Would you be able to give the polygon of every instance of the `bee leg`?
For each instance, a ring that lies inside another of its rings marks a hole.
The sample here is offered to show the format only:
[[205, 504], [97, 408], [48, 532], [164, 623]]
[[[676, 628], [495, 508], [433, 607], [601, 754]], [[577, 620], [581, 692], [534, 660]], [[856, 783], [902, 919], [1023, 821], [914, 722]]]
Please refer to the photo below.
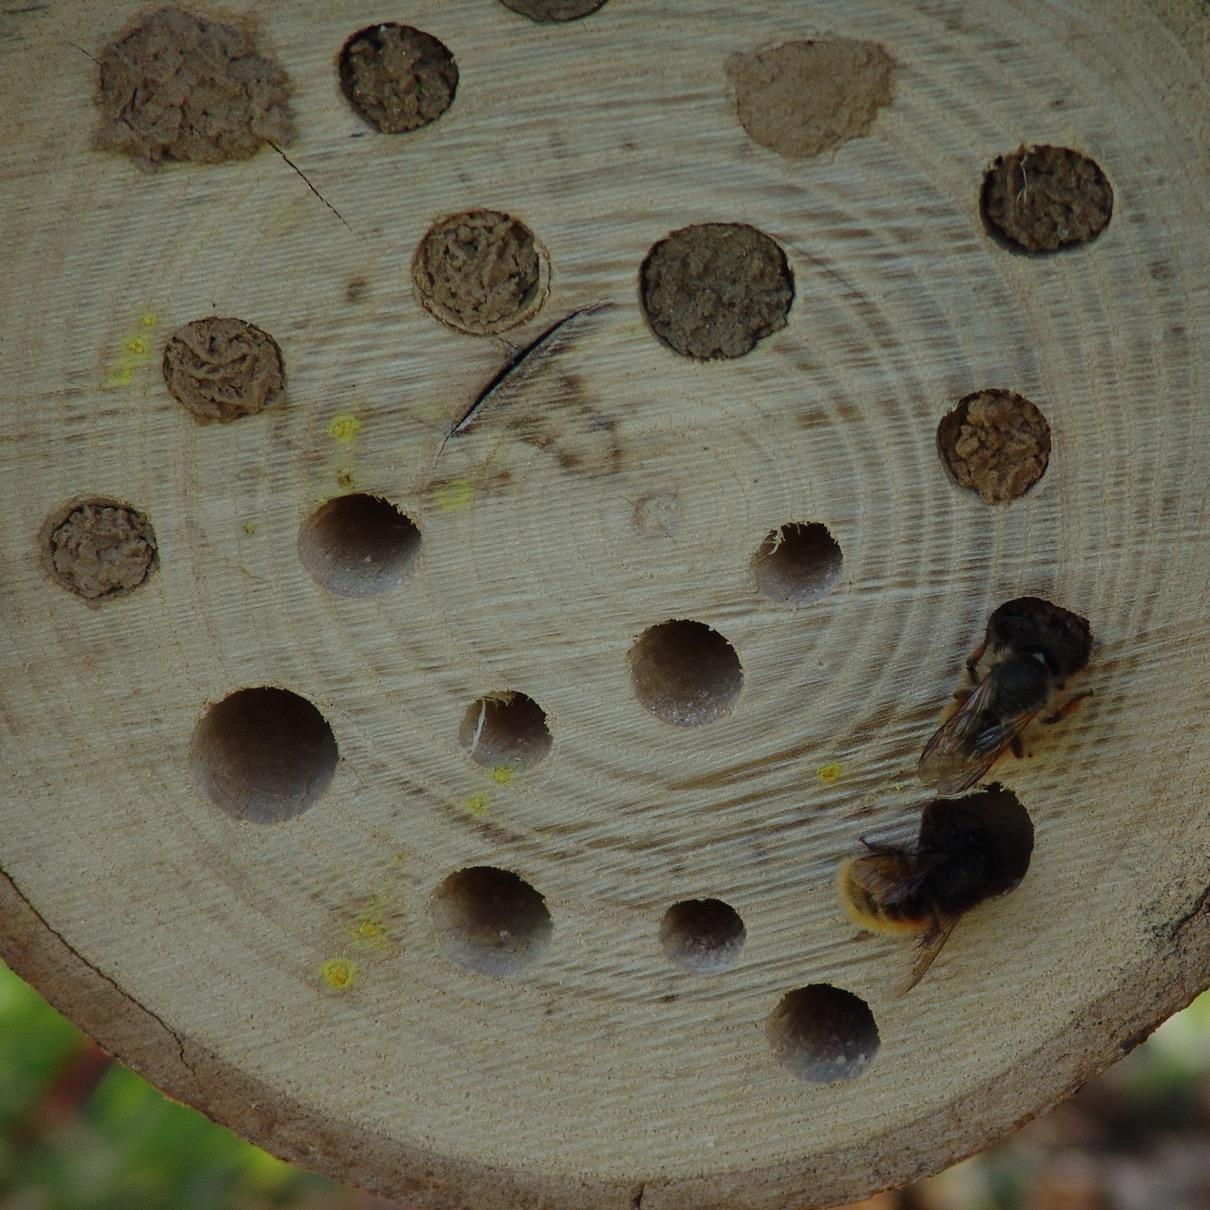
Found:
[[953, 698], [960, 702], [964, 702], [970, 697], [974, 690], [970, 688], [964, 688], [954, 691]]
[[1014, 735], [1009, 742], [1010, 749], [1015, 757], [1019, 759], [1023, 759], [1025, 754], [1022, 741], [1020, 735]]
[[1092, 690], [1086, 690], [1072, 697], [1051, 714], [1040, 719], [1044, 724], [1051, 725], [1058, 723], [1076, 710], [1080, 702], [1093, 695]]
[[987, 645], [986, 640], [970, 655], [966, 662], [966, 669], [972, 684], [978, 684], [977, 666], [984, 654]]

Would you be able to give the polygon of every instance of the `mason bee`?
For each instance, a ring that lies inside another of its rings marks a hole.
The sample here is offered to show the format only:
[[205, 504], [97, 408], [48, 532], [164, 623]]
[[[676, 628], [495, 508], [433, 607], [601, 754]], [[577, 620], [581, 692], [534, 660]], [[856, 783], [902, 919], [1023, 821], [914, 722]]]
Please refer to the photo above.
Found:
[[863, 929], [881, 934], [919, 936], [919, 953], [907, 981], [897, 991], [901, 996], [915, 986], [930, 967], [962, 915], [983, 901], [1015, 889], [1027, 871], [1033, 847], [1033, 825], [1027, 812], [1010, 792], [994, 786], [962, 799], [939, 799], [927, 804], [922, 813], [918, 837], [913, 844], [893, 845], [861, 840], [869, 852], [841, 863], [836, 880], [841, 901], [850, 919]]
[[1086, 666], [1091, 648], [1091, 633], [1086, 619], [1037, 597], [1020, 597], [999, 606], [990, 617], [984, 641], [967, 662], [967, 671], [976, 687], [955, 694], [960, 704], [931, 737], [918, 763], [919, 780], [945, 794], [958, 793], [978, 783], [1007, 748], [1022, 756], [1021, 733], [1045, 709], [1044, 723], [1054, 723], [1062, 719], [1087, 692], [1057, 705], [1068, 678]]

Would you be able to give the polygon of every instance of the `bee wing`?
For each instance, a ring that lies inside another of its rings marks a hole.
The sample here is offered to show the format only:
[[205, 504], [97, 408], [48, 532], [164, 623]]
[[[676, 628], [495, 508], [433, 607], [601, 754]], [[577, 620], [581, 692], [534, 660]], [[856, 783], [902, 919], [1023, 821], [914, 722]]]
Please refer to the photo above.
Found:
[[864, 890], [879, 902], [892, 907], [916, 895], [931, 873], [937, 860], [910, 858], [904, 853], [874, 852], [851, 861], [849, 876]]
[[956, 794], [978, 783], [1003, 752], [1031, 721], [1037, 711], [1026, 711], [1007, 719], [990, 722], [988, 713], [995, 691], [994, 672], [985, 677], [961, 706], [938, 728], [925, 747], [918, 765], [918, 775], [924, 784], [934, 787], [942, 794]]
[[909, 976], [899, 987], [896, 992], [896, 996], [903, 996], [918, 984], [946, 943], [961, 916], [954, 916], [939, 917], [934, 926], [921, 940], [918, 955]]

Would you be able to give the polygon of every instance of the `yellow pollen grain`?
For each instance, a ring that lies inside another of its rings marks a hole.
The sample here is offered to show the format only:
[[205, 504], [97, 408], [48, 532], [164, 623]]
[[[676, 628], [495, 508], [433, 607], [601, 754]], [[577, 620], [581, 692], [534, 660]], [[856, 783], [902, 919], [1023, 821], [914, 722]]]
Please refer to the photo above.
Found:
[[324, 962], [320, 972], [323, 979], [329, 988], [336, 991], [345, 991], [352, 984], [356, 971], [356, 964], [347, 959], [335, 958]]
[[842, 776], [843, 768], [840, 762], [834, 761], [823, 765], [817, 769], [817, 777], [824, 785], [830, 785], [836, 782]]
[[492, 770], [490, 775], [493, 782], [499, 785], [506, 785], [510, 783], [513, 777], [513, 769], [507, 765], [497, 765]]
[[352, 442], [358, 435], [363, 423], [353, 414], [342, 414], [333, 418], [328, 427], [329, 436], [335, 440], [347, 444]]

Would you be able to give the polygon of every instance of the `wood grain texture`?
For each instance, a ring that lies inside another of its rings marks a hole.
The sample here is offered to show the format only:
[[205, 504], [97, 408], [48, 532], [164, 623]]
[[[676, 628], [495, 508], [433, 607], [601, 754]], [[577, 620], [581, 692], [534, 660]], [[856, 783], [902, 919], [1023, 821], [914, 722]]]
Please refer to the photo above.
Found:
[[[340, 96], [333, 59], [349, 34], [385, 14], [372, 4], [257, 3], [259, 42], [291, 75], [298, 132], [283, 158], [271, 149], [234, 165], [168, 164], [152, 174], [91, 146], [95, 56], [138, 8], [66, 1], [0, 8], [0, 502], [0, 953], [52, 1001], [157, 1084], [274, 1151], [352, 1182], [442, 1206], [753, 1207], [828, 1205], [919, 1176], [979, 1147], [1079, 1086], [1210, 983], [1207, 483], [1210, 472], [1210, 141], [1206, 5], [1196, 2], [785, 0], [612, 0], [584, 21], [538, 26], [492, 0], [415, 0], [401, 17], [452, 48], [461, 74], [453, 106], [434, 125], [398, 138], [370, 132]], [[836, 903], [832, 872], [863, 832], [907, 826], [925, 799], [913, 766], [993, 607], [1028, 592], [1086, 616], [1096, 639], [1082, 711], [996, 770], [1033, 816], [1037, 848], [1020, 890], [974, 912], [909, 998], [893, 996], [912, 958], [902, 942], [857, 938]], [[653, 243], [688, 223], [750, 223], [780, 244], [795, 278], [787, 325], [733, 361], [693, 363], [656, 342], [637, 304], [638, 269]], [[724, 66], [734, 53], [819, 34], [879, 41], [896, 63], [895, 97], [865, 136], [815, 160], [788, 160], [751, 141], [737, 120]], [[296, 819], [242, 823], [206, 801], [189, 765], [195, 727], [210, 703], [255, 686], [281, 686], [316, 704], [340, 749], [332, 784]], [[517, 216], [549, 258], [546, 302], [520, 328], [486, 339], [443, 328], [412, 296], [411, 253], [436, 218], [477, 207]], [[1096, 242], [1046, 259], [1013, 255], [986, 237], [977, 208], [983, 170], [1025, 141], [1071, 146], [1096, 159], [1114, 186], [1113, 220]], [[158, 361], [173, 330], [208, 315], [241, 317], [278, 341], [286, 369], [286, 403], [230, 424], [198, 425], [166, 392]], [[1046, 476], [1020, 501], [993, 508], [946, 477], [935, 448], [937, 421], [965, 395], [992, 386], [1021, 392], [1048, 416], [1053, 445]], [[513, 871], [545, 896], [551, 938], [532, 963], [503, 979], [448, 960], [430, 906], [441, 880], [474, 865]], [[91, 608], [49, 580], [37, 544], [47, 516], [85, 495], [129, 502], [155, 526], [159, 568], [131, 595]], [[390, 498], [420, 529], [419, 553], [389, 592], [343, 597], [314, 582], [297, 553], [299, 529], [320, 503], [353, 490]], [[675, 617], [715, 627], [739, 654], [744, 682], [730, 714], [701, 727], [673, 727], [635, 701], [626, 655], [642, 630]], [[785, 992], [819, 982], [854, 992], [873, 1010], [881, 1046], [858, 1078], [830, 1086], [795, 1081], [773, 1061], [763, 1025]], [[844, 551], [841, 576], [821, 598], [799, 606], [760, 595], [750, 562], [767, 534], [788, 522], [824, 523]], [[472, 702], [511, 689], [541, 704], [554, 742], [539, 764], [504, 775], [471, 759], [458, 739]], [[743, 916], [747, 941], [730, 970], [695, 973], [669, 962], [659, 943], [660, 918], [674, 901], [722, 898]], [[510, 357], [574, 312], [452, 438], [448, 431]], [[321, 974], [336, 959], [356, 964], [342, 992]]]

